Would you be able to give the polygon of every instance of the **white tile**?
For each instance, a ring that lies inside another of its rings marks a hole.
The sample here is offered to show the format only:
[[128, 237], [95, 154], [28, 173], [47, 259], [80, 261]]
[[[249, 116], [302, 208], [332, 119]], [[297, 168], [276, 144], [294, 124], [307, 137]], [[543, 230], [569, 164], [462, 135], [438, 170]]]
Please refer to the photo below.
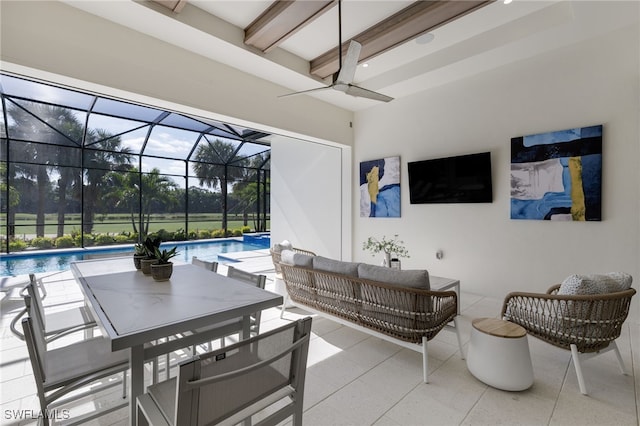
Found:
[[596, 426], [607, 425], [615, 425], [619, 426], [628, 425], [638, 425], [638, 417], [633, 407], [622, 407], [618, 404], [608, 399], [604, 399], [600, 397], [588, 396], [582, 395], [574, 384], [564, 387], [558, 399], [549, 423], [551, 425], [592, 425]]
[[[322, 317], [314, 315], [304, 400], [304, 426], [322, 425], [374, 425], [378, 426], [467, 425], [637, 425], [640, 411], [640, 375], [624, 376], [619, 373], [613, 352], [587, 361], [582, 365], [591, 394], [588, 398], [580, 394], [569, 352], [532, 337], [528, 339], [534, 371], [534, 384], [529, 390], [521, 392], [506, 392], [491, 388], [476, 379], [468, 372], [465, 361], [460, 358], [456, 336], [444, 329], [429, 344], [429, 384], [422, 383], [422, 357], [420, 353], [366, 334]], [[24, 343], [11, 334], [8, 327], [13, 315], [21, 309], [23, 302], [2, 299], [0, 303], [0, 345], [0, 373], [2, 409], [23, 409], [38, 410], [39, 406]], [[460, 301], [462, 312], [459, 321], [463, 344], [467, 344], [471, 330], [471, 321], [478, 317], [499, 317], [502, 300], [463, 292]], [[63, 304], [49, 309], [64, 309], [81, 300], [82, 294], [71, 273], [43, 274], [49, 294], [47, 305]], [[625, 324], [618, 343], [628, 370], [633, 373], [640, 370], [640, 324], [631, 317]], [[263, 312], [261, 330], [266, 331], [309, 314], [303, 309], [286, 309], [284, 319], [280, 319], [280, 309], [271, 309]], [[94, 405], [118, 399], [121, 388], [117, 387], [75, 406], [74, 410], [91, 410]], [[90, 422], [89, 426], [128, 425], [127, 410], [123, 409]], [[247, 256], [245, 270], [257, 270], [269, 265], [270, 258]], [[9, 422], [0, 418], [2, 424], [35, 426], [35, 421]], [[64, 344], [80, 337], [76, 336], [56, 343]]]
[[384, 392], [375, 392], [370, 389], [369, 385], [359, 380], [355, 380], [331, 395], [323, 401], [307, 410], [304, 417], [304, 425], [357, 424], [368, 425], [373, 423], [383, 415], [395, 402], [386, 396]]
[[552, 398], [540, 398], [530, 391], [514, 392], [509, 392], [487, 387], [487, 389], [480, 398], [461, 423], [463, 425], [512, 425], [516, 424], [521, 425], [536, 425], [547, 424], [554, 408], [555, 400]]

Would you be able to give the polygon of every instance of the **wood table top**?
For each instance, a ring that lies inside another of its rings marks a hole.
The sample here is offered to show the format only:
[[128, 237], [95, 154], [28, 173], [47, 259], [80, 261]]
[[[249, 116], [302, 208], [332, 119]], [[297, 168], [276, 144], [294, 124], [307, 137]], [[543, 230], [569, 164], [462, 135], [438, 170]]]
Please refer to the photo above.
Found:
[[526, 336], [526, 330], [519, 325], [504, 320], [493, 318], [477, 318], [472, 321], [472, 326], [479, 331], [494, 336], [504, 338], [520, 338]]

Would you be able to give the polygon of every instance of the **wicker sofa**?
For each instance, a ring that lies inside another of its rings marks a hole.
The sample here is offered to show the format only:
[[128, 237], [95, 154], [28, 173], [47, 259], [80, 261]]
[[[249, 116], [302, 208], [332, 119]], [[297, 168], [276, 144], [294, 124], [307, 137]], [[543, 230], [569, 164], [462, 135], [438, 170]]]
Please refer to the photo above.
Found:
[[288, 295], [293, 305], [378, 337], [423, 353], [423, 382], [428, 383], [428, 367], [427, 342], [434, 338], [443, 328], [450, 328], [456, 332], [461, 356], [464, 360], [457, 319], [457, 294], [453, 291], [430, 291], [428, 271], [414, 270], [403, 271], [361, 263], [344, 262], [306, 253], [299, 250], [283, 250], [280, 256], [274, 256], [276, 271], [281, 271]]

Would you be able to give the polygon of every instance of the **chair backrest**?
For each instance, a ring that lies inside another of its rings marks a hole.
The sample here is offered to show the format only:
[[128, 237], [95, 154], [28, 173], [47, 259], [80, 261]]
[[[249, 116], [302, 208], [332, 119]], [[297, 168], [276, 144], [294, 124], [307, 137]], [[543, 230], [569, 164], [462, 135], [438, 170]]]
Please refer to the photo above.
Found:
[[301, 424], [302, 409], [307, 359], [312, 320], [310, 316], [297, 321], [232, 345], [197, 357], [180, 365], [178, 376], [178, 393], [174, 419], [174, 425], [179, 426], [201, 424], [236, 423], [287, 397], [291, 398], [290, 403], [281, 408], [270, 417], [266, 424], [277, 424], [293, 414], [295, 425]]
[[[228, 266], [227, 272], [227, 276], [231, 278], [237, 279], [260, 288], [264, 290], [266, 283], [266, 276], [262, 274], [255, 274], [238, 269], [232, 266]], [[251, 332], [258, 334], [261, 320], [261, 311], [257, 311], [251, 315]]]
[[572, 343], [576, 346], [579, 352], [596, 352], [605, 348], [620, 336], [623, 324], [628, 316], [632, 298], [637, 291], [632, 288], [618, 292], [589, 295], [556, 295], [558, 285], [550, 289], [550, 294], [513, 292], [507, 295], [503, 303], [502, 318], [524, 327], [530, 335], [541, 339], [555, 346], [569, 350]]
[[232, 266], [228, 266], [227, 272], [227, 276], [247, 283], [252, 284], [262, 289], [266, 288], [265, 287], [266, 281], [266, 276], [262, 274], [255, 274], [245, 271], [239, 269]]
[[[42, 326], [36, 317], [28, 316], [22, 319], [22, 326], [36, 385], [37, 386], [39, 399], [43, 402], [45, 394], [44, 384], [47, 376], [45, 368], [46, 346], [45, 338]], [[25, 303], [31, 303], [28, 299], [31, 297], [27, 295], [25, 297]]]
[[202, 267], [213, 272], [217, 272], [218, 264], [217, 262], [211, 261], [207, 261], [199, 259], [195, 256], [193, 256], [191, 260], [192, 264], [197, 266]]
[[26, 285], [27, 294], [30, 298], [30, 304], [27, 304], [27, 299], [25, 299], [25, 303], [27, 306], [27, 311], [30, 316], [37, 317], [38, 323], [42, 325], [42, 329], [44, 333], [46, 322], [43, 302], [44, 296], [41, 292], [40, 286], [38, 285], [38, 281], [34, 274], [29, 274], [30, 282]]

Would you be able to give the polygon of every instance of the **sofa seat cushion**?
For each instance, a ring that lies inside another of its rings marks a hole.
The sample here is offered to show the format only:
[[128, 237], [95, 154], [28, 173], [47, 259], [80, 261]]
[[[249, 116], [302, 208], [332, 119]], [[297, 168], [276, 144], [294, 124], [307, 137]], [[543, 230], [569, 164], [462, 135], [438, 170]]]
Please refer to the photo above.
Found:
[[313, 260], [314, 256], [309, 255], [301, 253], [297, 253], [288, 249], [284, 249], [281, 254], [281, 262], [289, 265], [301, 267], [311, 268], [313, 265]]
[[629, 289], [632, 283], [632, 276], [623, 272], [612, 272], [604, 274], [581, 275], [575, 274], [569, 276], [563, 281], [558, 291], [558, 294], [565, 295], [592, 295], [623, 291]]
[[358, 277], [358, 267], [359, 263], [341, 261], [328, 258], [320, 256], [314, 256], [313, 259], [313, 268], [320, 271], [328, 272], [345, 275], [353, 277]]
[[401, 270], [380, 266], [361, 263], [358, 267], [358, 277], [360, 278], [392, 285], [396, 285], [404, 287], [418, 288], [426, 290], [430, 290], [430, 284], [428, 271], [424, 270]]

